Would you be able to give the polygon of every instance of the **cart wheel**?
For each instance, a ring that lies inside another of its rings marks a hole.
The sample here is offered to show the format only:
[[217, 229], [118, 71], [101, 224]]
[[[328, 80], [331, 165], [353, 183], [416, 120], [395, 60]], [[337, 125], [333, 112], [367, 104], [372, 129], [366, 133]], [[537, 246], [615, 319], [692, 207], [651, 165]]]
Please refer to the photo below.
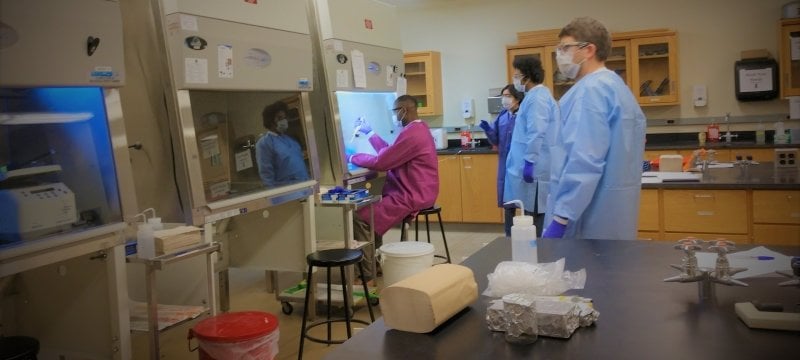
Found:
[[291, 303], [284, 301], [285, 302], [281, 302], [282, 308], [282, 312], [287, 315], [288, 315], [292, 314], [293, 310], [293, 305], [292, 307]]
[[371, 297], [369, 300], [371, 305], [374, 306], [380, 305], [379, 304], [379, 298], [377, 297]]

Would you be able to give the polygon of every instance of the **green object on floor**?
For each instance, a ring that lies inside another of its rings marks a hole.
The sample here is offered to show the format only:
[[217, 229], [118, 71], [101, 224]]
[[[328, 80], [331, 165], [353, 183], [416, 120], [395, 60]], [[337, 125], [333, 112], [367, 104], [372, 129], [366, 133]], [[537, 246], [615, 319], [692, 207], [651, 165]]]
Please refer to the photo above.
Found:
[[[377, 291], [375, 290], [371, 290], [369, 293], [369, 298], [374, 299], [379, 299], [380, 297], [377, 293]], [[364, 295], [363, 291], [361, 291], [353, 290], [353, 295], [363, 297]]]
[[293, 294], [292, 295], [298, 292], [305, 290], [307, 287], [306, 281], [304, 280], [303, 280], [294, 286], [286, 289], [283, 291], [284, 293]]

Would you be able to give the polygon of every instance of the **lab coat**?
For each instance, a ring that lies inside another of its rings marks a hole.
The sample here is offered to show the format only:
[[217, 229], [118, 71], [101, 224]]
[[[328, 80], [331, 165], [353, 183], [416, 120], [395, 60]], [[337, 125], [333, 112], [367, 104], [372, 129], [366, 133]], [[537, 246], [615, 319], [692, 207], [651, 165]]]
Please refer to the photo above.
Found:
[[554, 214], [569, 220], [564, 237], [623, 240], [636, 239], [641, 183], [642, 161], [644, 148], [646, 119], [639, 105], [627, 86], [617, 74], [603, 67], [579, 80], [560, 100], [560, 108], [563, 119], [563, 126], [560, 136], [560, 147], [554, 156], [551, 194], [545, 224], [549, 224]]
[[[558, 106], [551, 94], [549, 89], [540, 84], [527, 91], [516, 117], [509, 153], [506, 162], [506, 174], [503, 197], [503, 201], [521, 200], [526, 210], [533, 212], [535, 208], [537, 213], [544, 213], [546, 209], [546, 202], [549, 191], [550, 165], [550, 149], [553, 135], [547, 135], [548, 129], [554, 128], [560, 120]], [[534, 164], [534, 182], [526, 183], [523, 179], [523, 167], [526, 160]]]
[[497, 117], [488, 130], [485, 130], [487, 140], [493, 145], [497, 146], [498, 150], [497, 194], [498, 207], [503, 207], [503, 199], [504, 185], [506, 173], [506, 163], [510, 147], [512, 135], [514, 128], [516, 115], [507, 110], [503, 110]]
[[309, 174], [304, 160], [301, 146], [295, 139], [287, 135], [269, 131], [260, 138], [256, 144], [256, 159], [258, 166], [259, 175], [264, 185], [268, 187], [273, 187], [291, 184], [302, 181], [309, 180]]
[[[393, 226], [402, 222], [404, 218], [423, 209], [433, 206], [438, 195], [439, 188], [438, 163], [435, 146], [428, 126], [420, 120], [415, 120], [403, 127], [393, 145], [389, 145], [375, 133], [368, 139], [378, 155], [373, 155], [361, 153], [353, 155], [350, 160], [355, 165], [376, 171], [387, 171], [381, 201], [373, 205], [375, 220], [374, 232], [381, 236]], [[369, 207], [363, 207], [357, 211], [357, 216], [363, 221], [369, 223], [370, 217]]]

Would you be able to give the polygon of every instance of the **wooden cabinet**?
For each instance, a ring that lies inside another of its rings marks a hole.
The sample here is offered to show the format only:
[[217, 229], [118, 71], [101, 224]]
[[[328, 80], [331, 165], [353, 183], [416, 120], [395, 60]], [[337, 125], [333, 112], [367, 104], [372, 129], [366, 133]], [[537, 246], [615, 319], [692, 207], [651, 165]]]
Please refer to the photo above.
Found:
[[692, 236], [706, 240], [723, 238], [739, 243], [749, 243], [800, 246], [800, 190], [700, 190], [642, 189], [640, 209], [638, 238], [644, 240], [660, 240], [673, 241]]
[[441, 64], [440, 53], [435, 51], [425, 51], [423, 52], [413, 52], [404, 54], [405, 71], [405, 76], [407, 80], [407, 94], [415, 97], [418, 102], [418, 115], [425, 116], [441, 115], [443, 110], [442, 101], [441, 68]]
[[664, 220], [664, 231], [672, 232], [734, 234], [748, 234], [747, 195], [745, 190], [664, 190], [663, 200]]
[[[679, 105], [677, 36], [675, 32], [667, 29], [655, 29], [639, 31], [612, 33], [612, 49], [606, 61], [606, 67], [616, 73], [623, 79], [642, 106], [667, 105]], [[544, 83], [558, 100], [575, 82], [562, 76], [558, 70], [555, 47], [559, 41], [558, 36], [559, 30], [542, 30], [517, 33], [518, 44], [507, 46], [508, 80], [510, 84], [513, 71], [513, 62], [515, 58], [530, 56], [540, 59], [545, 73]]]
[[442, 208], [442, 216], [444, 222], [490, 223], [503, 223], [502, 210], [497, 205], [496, 177], [498, 162], [497, 154], [480, 154], [478, 155], [438, 155], [439, 165], [439, 196], [436, 201]]
[[438, 156], [439, 174], [439, 194], [436, 203], [442, 207], [442, 220], [446, 222], [462, 222], [462, 203], [461, 168], [459, 156], [455, 155], [444, 155]]
[[753, 160], [760, 162], [770, 162], [775, 160], [775, 152], [773, 148], [742, 148], [738, 149], [730, 149], [732, 160], [735, 160], [736, 155], [748, 156], [749, 155], [753, 157]]
[[641, 106], [663, 105], [675, 105], [679, 103], [678, 88], [678, 64], [676, 40], [676, 34], [666, 36], [635, 38], [630, 40], [631, 70], [631, 80], [630, 87]]
[[800, 57], [792, 51], [792, 42], [800, 41], [800, 19], [787, 19], [781, 21], [780, 32], [780, 63], [779, 68], [780, 74], [781, 98], [792, 96], [800, 96]]
[[640, 199], [639, 224], [638, 231], [654, 231], [658, 232], [660, 228], [659, 196], [659, 190], [655, 189], [642, 189]]
[[753, 237], [754, 243], [760, 243], [800, 246], [800, 191], [760, 190], [753, 192]]
[[498, 163], [498, 155], [461, 155], [461, 177], [462, 199], [462, 221], [472, 223], [503, 223], [501, 211], [497, 204], [496, 178]]

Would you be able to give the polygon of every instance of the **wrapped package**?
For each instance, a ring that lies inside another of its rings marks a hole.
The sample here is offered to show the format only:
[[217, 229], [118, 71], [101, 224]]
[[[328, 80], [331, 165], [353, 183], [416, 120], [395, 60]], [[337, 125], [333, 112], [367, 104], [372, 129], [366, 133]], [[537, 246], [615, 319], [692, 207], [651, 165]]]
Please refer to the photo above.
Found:
[[468, 268], [460, 265], [448, 264], [441, 264], [429, 268], [384, 288], [381, 292], [380, 307], [386, 326], [399, 330], [417, 333], [425, 333], [429, 332], [475, 301], [478, 296], [477, 285], [472, 271]]
[[486, 316], [487, 323], [490, 330], [495, 331], [506, 332], [507, 325], [503, 303], [501, 300], [493, 300], [490, 305], [487, 309]]
[[538, 334], [544, 336], [563, 338], [569, 338], [572, 334], [579, 326], [579, 310], [577, 305], [573, 303], [552, 301], [535, 301], [536, 312], [537, 316]]
[[599, 313], [593, 306], [592, 299], [576, 296], [536, 296], [535, 301], [555, 301], [571, 303], [577, 305], [579, 312], [579, 323], [580, 327], [587, 327], [593, 325], [599, 317]]
[[536, 341], [538, 337], [538, 330], [534, 299], [532, 295], [524, 294], [510, 294], [503, 296], [502, 301], [504, 307], [507, 324], [505, 338], [507, 342], [518, 344], [530, 344]]
[[[537, 296], [514, 294], [533, 300], [533, 308], [536, 314], [537, 335], [562, 338], [569, 338], [578, 327], [590, 326], [598, 319], [599, 313], [592, 306], [591, 299], [574, 296]], [[487, 310], [486, 319], [489, 329], [493, 331], [507, 331], [512, 317], [507, 313], [503, 301], [493, 300]]]

